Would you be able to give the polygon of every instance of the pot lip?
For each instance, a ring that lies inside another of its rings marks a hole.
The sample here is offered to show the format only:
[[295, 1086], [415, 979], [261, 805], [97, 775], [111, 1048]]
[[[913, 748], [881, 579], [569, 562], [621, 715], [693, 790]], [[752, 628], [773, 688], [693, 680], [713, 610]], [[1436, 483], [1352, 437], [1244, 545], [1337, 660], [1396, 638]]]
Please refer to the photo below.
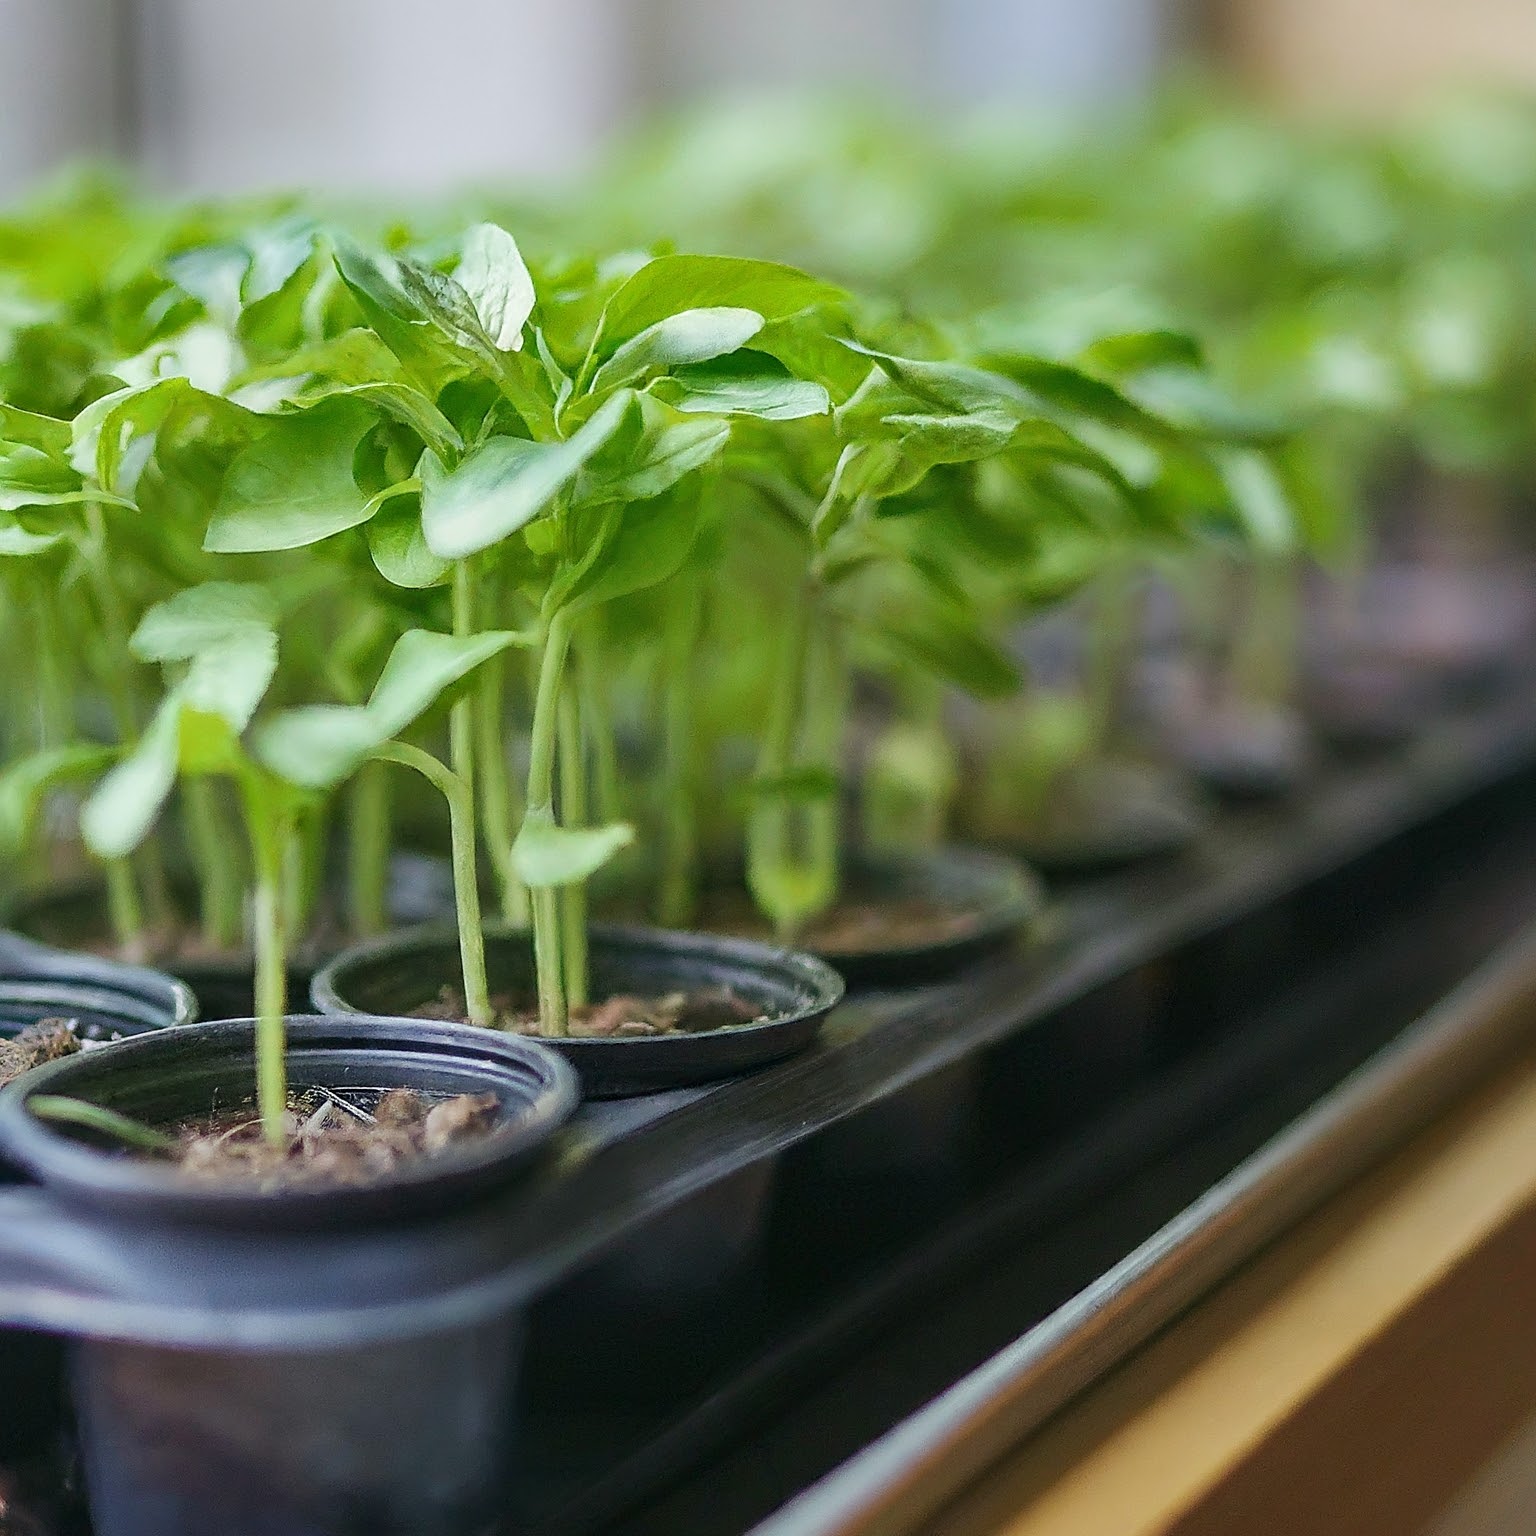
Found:
[[119, 1075], [169, 1052], [248, 1057], [254, 1050], [255, 1019], [220, 1020], [140, 1034], [107, 1044], [85, 1056], [72, 1056], [36, 1067], [0, 1091], [0, 1148], [59, 1196], [100, 1206], [134, 1207], [176, 1219], [257, 1226], [398, 1211], [424, 1195], [495, 1181], [498, 1173], [524, 1161], [574, 1113], [580, 1099], [576, 1072], [555, 1053], [527, 1038], [455, 1024], [377, 1015], [303, 1015], [284, 1018], [289, 1050], [322, 1055], [351, 1048], [453, 1058], [503, 1081], [514, 1066], [534, 1077], [526, 1102], [512, 1120], [479, 1141], [414, 1162], [374, 1183], [358, 1186], [299, 1186], [268, 1190], [231, 1184], [196, 1184], [165, 1165], [99, 1151], [31, 1115], [26, 1103], [34, 1094], [67, 1091], [69, 1076], [86, 1061], [94, 1071], [109, 1063]]
[[55, 947], [10, 929], [0, 930], [0, 986], [72, 986], [113, 994], [116, 998], [135, 1001], [166, 1015], [160, 1027], [184, 1027], [198, 1020], [197, 996], [184, 980], [156, 968]]
[[[627, 1048], [652, 1054], [659, 1049], [676, 1049], [711, 1039], [750, 1039], [795, 1022], [824, 1015], [843, 999], [847, 982], [833, 966], [814, 954], [745, 938], [623, 924], [593, 923], [587, 928], [592, 949], [607, 946], [623, 950], [651, 950], [690, 957], [726, 959], [770, 977], [782, 978], [810, 990], [812, 996], [795, 1008], [770, 1017], [700, 1032], [630, 1037], [566, 1037], [544, 1042], [562, 1053], [612, 1051]], [[315, 975], [311, 988], [311, 1002], [324, 1013], [347, 1014], [351, 1008], [338, 987], [348, 969], [394, 958], [424, 945], [457, 944], [458, 925], [449, 921], [417, 925], [366, 940], [341, 952]], [[487, 942], [531, 939], [531, 929], [498, 922], [481, 925]], [[537, 1040], [542, 1037], [516, 1035], [509, 1038]]]

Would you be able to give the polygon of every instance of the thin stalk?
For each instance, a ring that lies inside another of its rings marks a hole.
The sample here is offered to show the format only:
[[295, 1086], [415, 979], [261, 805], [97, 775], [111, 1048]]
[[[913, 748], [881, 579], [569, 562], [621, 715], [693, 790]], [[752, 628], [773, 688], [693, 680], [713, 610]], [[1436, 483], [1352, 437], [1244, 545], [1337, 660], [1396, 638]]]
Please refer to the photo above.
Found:
[[758, 777], [763, 782], [748, 818], [747, 878], [754, 897], [773, 922], [781, 943], [792, 940], [802, 923], [822, 905], [812, 887], [816, 877], [806, 879], [795, 849], [796, 802], [776, 785], [791, 769], [806, 690], [806, 675], [816, 608], [813, 584], [807, 583], [787, 618], [767, 723], [759, 750]]
[[[558, 612], [544, 624], [532, 725], [525, 818], [554, 823], [554, 780], [560, 693], [570, 642], [568, 619]], [[562, 952], [561, 909], [556, 890], [546, 888], [533, 892], [532, 916], [541, 1034], [558, 1037], [568, 1034], [569, 1012]]]
[[1121, 721], [1128, 670], [1133, 653], [1134, 582], [1129, 571], [1122, 567], [1104, 572], [1089, 621], [1086, 691], [1093, 727], [1093, 743], [1099, 750], [1110, 744]]
[[284, 1145], [287, 1104], [286, 1043], [288, 928], [284, 891], [292, 839], [292, 817], [272, 804], [266, 788], [249, 779], [242, 786], [247, 824], [255, 872], [253, 915], [255, 974], [257, 1100], [264, 1133], [272, 1145]]
[[214, 949], [226, 951], [236, 948], [240, 943], [243, 909], [243, 884], [239, 868], [231, 861], [218, 809], [216, 785], [204, 775], [185, 778], [182, 789], [187, 816], [187, 829], [191, 854], [197, 872], [201, 906], [200, 918], [204, 940]]
[[[126, 747], [136, 740], [139, 729], [139, 717], [128, 667], [131, 631], [121, 597], [108, 562], [105, 522], [101, 507], [94, 502], [86, 504], [85, 515], [88, 535], [85, 564], [95, 594], [104, 643], [98, 674], [120, 742]], [[151, 840], [139, 850], [136, 861], [142, 874], [148, 906], [157, 925], [169, 924], [173, 908], [165, 867], [159, 847]]]
[[128, 961], [140, 963], [149, 958], [144, 917], [132, 868], [126, 859], [112, 859], [105, 862], [105, 871], [109, 917], [119, 953]]
[[[460, 788], [449, 804], [455, 898], [458, 915], [467, 1012], [471, 1022], [487, 1026], [493, 1022], [485, 970], [483, 932], [479, 893], [475, 816], [475, 738], [474, 705], [469, 698], [459, 698], [450, 711], [450, 765]], [[478, 603], [477, 581], [473, 561], [460, 559], [455, 565], [452, 595], [453, 633], [464, 638], [474, 633]]]
[[364, 763], [351, 786], [347, 826], [348, 848], [348, 915], [354, 933], [361, 936], [380, 933], [388, 926], [387, 893], [390, 840], [390, 802], [388, 777], [381, 763]]
[[71, 1125], [94, 1131], [122, 1144], [150, 1152], [170, 1152], [177, 1144], [174, 1137], [99, 1105], [70, 1097], [55, 1095], [37, 1095], [27, 1099], [27, 1108], [37, 1117], [51, 1122]]
[[513, 926], [526, 926], [529, 919], [529, 894], [516, 875], [511, 850], [515, 834], [511, 772], [507, 750], [505, 700], [508, 674], [504, 655], [483, 663], [473, 692], [476, 767], [482, 830], [489, 852], [498, 891], [503, 920]]
[[664, 625], [662, 664], [663, 716], [662, 805], [662, 864], [659, 895], [659, 919], [664, 927], [684, 928], [696, 917], [699, 882], [699, 842], [696, 805], [697, 769], [694, 658], [700, 626], [701, 607], [697, 584], [688, 581], [667, 611]]
[[395, 742], [376, 749], [373, 755], [378, 760], [406, 766], [421, 774], [442, 794], [448, 806], [455, 895], [466, 1016], [470, 1022], [488, 1028], [495, 1023], [490, 1002], [484, 950], [484, 938], [475, 863], [475, 830], [473, 806], [462, 780], [430, 754], [411, 744]]
[[1240, 700], [1257, 703], [1285, 704], [1294, 692], [1297, 648], [1298, 571], [1293, 561], [1272, 557], [1258, 560], [1249, 572], [1251, 599], [1247, 612], [1240, 615], [1232, 662], [1233, 682]]
[[596, 824], [608, 824], [625, 820], [625, 815], [612, 706], [604, 684], [612, 675], [607, 662], [605, 646], [594, 625], [594, 633], [583, 649], [583, 662], [578, 679], [581, 720], [591, 776], [592, 818]]
[[[578, 829], [588, 824], [586, 770], [582, 745], [582, 725], [576, 692], [568, 683], [561, 688], [557, 711], [557, 722], [561, 825]], [[561, 955], [567, 1007], [582, 1007], [588, 1002], [587, 897], [585, 883], [575, 882], [558, 888], [561, 929]]]

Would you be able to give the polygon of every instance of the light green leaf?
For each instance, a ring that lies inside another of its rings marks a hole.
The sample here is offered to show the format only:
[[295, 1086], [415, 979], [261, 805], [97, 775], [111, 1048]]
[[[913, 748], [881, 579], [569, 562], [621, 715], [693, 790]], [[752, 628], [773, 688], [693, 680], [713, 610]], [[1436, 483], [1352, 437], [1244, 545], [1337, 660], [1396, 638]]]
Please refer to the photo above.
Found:
[[626, 341], [660, 321], [683, 310], [718, 307], [747, 307], [769, 321], [842, 298], [840, 291], [790, 266], [735, 257], [670, 254], [653, 258], [626, 280], [608, 302], [599, 329], [597, 353], [605, 357]]
[[618, 823], [600, 827], [573, 829], [561, 828], [546, 816], [529, 814], [512, 846], [512, 866], [522, 883], [533, 890], [576, 884], [587, 879], [623, 849], [633, 843], [635, 835], [632, 825]]
[[641, 426], [637, 437], [621, 431], [591, 460], [576, 489], [574, 500], [582, 505], [643, 501], [662, 494], [688, 474], [718, 456], [731, 436], [728, 422], [682, 418], [651, 399], [641, 397]]
[[508, 437], [493, 438], [449, 471], [430, 453], [422, 459], [422, 525], [428, 549], [441, 559], [460, 559], [494, 545], [535, 518], [573, 482], [585, 464], [616, 431], [634, 404], [634, 394], [623, 390], [609, 399], [577, 432], [563, 442], [539, 443]]
[[707, 362], [738, 350], [763, 328], [763, 316], [750, 309], [720, 307], [688, 309], [662, 319], [621, 345], [591, 379], [591, 392], [598, 395], [608, 389], [637, 380], [653, 370]]
[[516, 632], [498, 631], [463, 637], [412, 629], [397, 641], [367, 704], [359, 706], [311, 706], [287, 711], [264, 723], [256, 732], [255, 751], [262, 763], [294, 785], [318, 789], [328, 788], [343, 781], [372, 751], [397, 736], [427, 710], [452, 686], [488, 659], [527, 638]]
[[148, 833], [174, 786], [178, 767], [181, 700], [175, 693], [167, 697], [137, 746], [106, 775], [81, 810], [81, 831], [86, 844], [99, 858], [122, 858], [132, 852]]
[[96, 775], [117, 755], [112, 748], [94, 744], [77, 744], [38, 751], [11, 763], [0, 774], [0, 848], [14, 855], [24, 849], [30, 841], [38, 814], [48, 793], [66, 783]]
[[1289, 553], [1295, 549], [1297, 541], [1297, 520], [1289, 497], [1275, 468], [1264, 454], [1251, 450], [1226, 450], [1216, 455], [1221, 476], [1245, 530], [1256, 547], [1270, 553]]
[[423, 589], [441, 584], [451, 573], [451, 563], [434, 556], [427, 547], [422, 528], [419, 498], [401, 497], [379, 511], [366, 525], [365, 530], [371, 556], [376, 568], [393, 585], [409, 589]]
[[34, 534], [22, 527], [14, 518], [0, 516], [0, 558], [28, 558], [43, 554], [59, 545], [65, 537], [62, 533]]
[[130, 648], [135, 657], [146, 662], [184, 661], [249, 630], [272, 631], [278, 619], [277, 604], [269, 588], [252, 583], [208, 582], [181, 591], [148, 609], [130, 640]]
[[749, 372], [734, 370], [726, 366], [709, 364], [680, 369], [651, 386], [654, 393], [681, 412], [752, 416], [767, 420], [790, 420], [825, 414], [831, 409], [830, 395], [821, 384], [763, 371]]
[[523, 328], [531, 314], [536, 300], [535, 287], [513, 236], [495, 224], [485, 223], [474, 226], [466, 236], [462, 258], [454, 278], [469, 296], [485, 332], [493, 344], [502, 351], [519, 351], [523, 344]]
[[686, 560], [697, 538], [703, 510], [698, 481], [682, 483], [664, 495], [615, 509], [591, 558], [580, 568], [568, 589], [557, 595], [562, 605], [575, 612], [654, 586], [672, 576]]
[[285, 550], [307, 546], [366, 521], [378, 507], [355, 485], [353, 462], [358, 446], [377, 418], [354, 400], [329, 401], [303, 414], [277, 420], [271, 428], [234, 459], [225, 478], [202, 548], [214, 554]]

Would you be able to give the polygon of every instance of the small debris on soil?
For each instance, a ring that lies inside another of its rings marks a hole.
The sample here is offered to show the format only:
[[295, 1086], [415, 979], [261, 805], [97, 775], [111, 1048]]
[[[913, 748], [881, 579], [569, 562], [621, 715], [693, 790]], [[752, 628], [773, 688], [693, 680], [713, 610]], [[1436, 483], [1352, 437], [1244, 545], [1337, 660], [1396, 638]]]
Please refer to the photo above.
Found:
[[400, 1087], [378, 1095], [355, 1093], [348, 1096], [320, 1087], [292, 1097], [281, 1146], [265, 1138], [259, 1117], [249, 1108], [179, 1127], [177, 1149], [168, 1154], [186, 1175], [204, 1182], [254, 1184], [267, 1190], [316, 1184], [356, 1186], [375, 1182], [406, 1164], [488, 1135], [496, 1125], [499, 1100], [494, 1093], [434, 1098]]
[[[679, 1034], [698, 1034], [761, 1020], [762, 1010], [726, 987], [711, 987], [688, 992], [676, 991], [657, 997], [616, 994], [598, 1003], [572, 1007], [569, 1012], [569, 1036], [573, 1038], [640, 1038]], [[504, 994], [493, 997], [494, 1027], [513, 1034], [538, 1035], [538, 1009], [517, 1006], [512, 998]], [[450, 1022], [466, 1022], [467, 1011], [462, 989], [445, 985], [436, 998], [411, 1010], [411, 1016]]]
[[8, 1084], [33, 1067], [80, 1052], [81, 1045], [73, 1020], [62, 1018], [47, 1018], [27, 1026], [14, 1037], [0, 1040], [0, 1085]]

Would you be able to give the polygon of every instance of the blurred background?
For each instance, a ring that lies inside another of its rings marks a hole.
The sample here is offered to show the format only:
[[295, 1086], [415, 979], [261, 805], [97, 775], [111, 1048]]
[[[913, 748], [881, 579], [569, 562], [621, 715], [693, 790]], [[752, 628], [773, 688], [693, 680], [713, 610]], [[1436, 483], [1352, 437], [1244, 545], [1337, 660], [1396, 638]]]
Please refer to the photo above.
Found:
[[413, 192], [507, 176], [533, 181], [577, 171], [630, 124], [672, 104], [760, 89], [851, 84], [939, 111], [993, 101], [1086, 107], [1137, 101], [1179, 60], [1209, 61], [1265, 97], [1319, 111], [1377, 112], [1434, 85], [1461, 78], [1536, 80], [1536, 5], [1530, 0], [774, 0], [225, 0], [0, 0], [0, 195], [10, 195], [60, 163], [101, 153], [134, 160], [163, 186], [226, 191], [296, 184]]

